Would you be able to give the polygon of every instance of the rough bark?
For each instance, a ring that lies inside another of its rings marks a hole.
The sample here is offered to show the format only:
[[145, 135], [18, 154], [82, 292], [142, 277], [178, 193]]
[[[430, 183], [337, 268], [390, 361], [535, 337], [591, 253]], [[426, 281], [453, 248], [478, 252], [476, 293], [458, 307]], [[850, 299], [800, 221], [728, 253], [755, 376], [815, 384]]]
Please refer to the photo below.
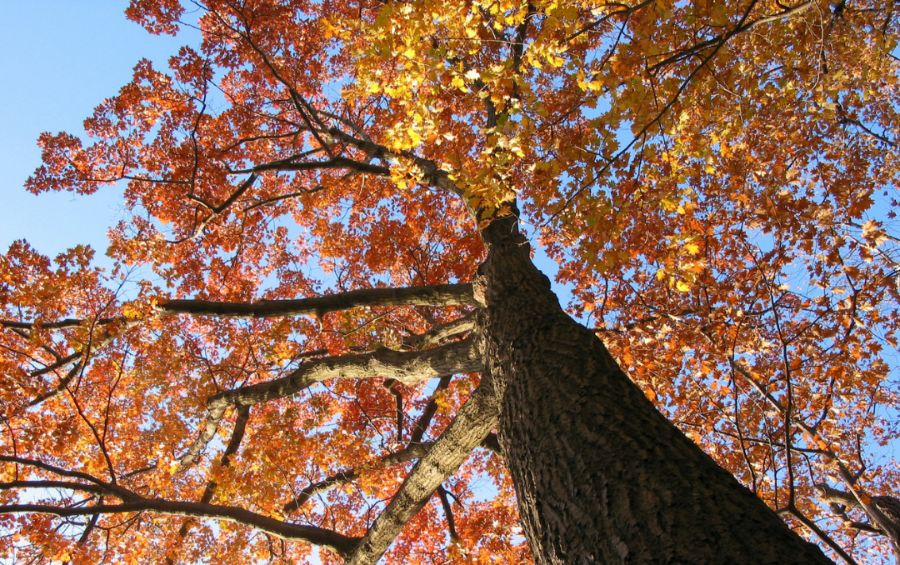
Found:
[[522, 520], [537, 563], [829, 563], [819, 549], [793, 533], [764, 503], [713, 462], [655, 409], [640, 390], [628, 379], [596, 336], [563, 313], [546, 277], [531, 263], [529, 245], [518, 232], [515, 215], [493, 221], [483, 235], [489, 251], [474, 292], [485, 304], [481, 325], [484, 333], [486, 366], [494, 381], [500, 407], [500, 442], [516, 488]]
[[495, 395], [491, 389], [490, 378], [484, 377], [480, 387], [474, 391], [449, 426], [431, 446], [426, 455], [420, 459], [382, 513], [369, 528], [354, 550], [346, 559], [347, 565], [371, 565], [377, 562], [410, 519], [420, 511], [443, 482], [463, 464], [473, 449], [479, 445], [495, 426], [497, 419]]
[[424, 351], [402, 352], [383, 348], [366, 354], [351, 354], [314, 360], [303, 364], [287, 376], [222, 392], [210, 397], [207, 403], [207, 415], [198, 438], [181, 458], [182, 468], [192, 465], [215, 433], [227, 409], [232, 406], [248, 406], [296, 394], [318, 382], [341, 379], [390, 378], [405, 384], [414, 384], [438, 375], [478, 371], [481, 367], [481, 360], [472, 340], [468, 339]]

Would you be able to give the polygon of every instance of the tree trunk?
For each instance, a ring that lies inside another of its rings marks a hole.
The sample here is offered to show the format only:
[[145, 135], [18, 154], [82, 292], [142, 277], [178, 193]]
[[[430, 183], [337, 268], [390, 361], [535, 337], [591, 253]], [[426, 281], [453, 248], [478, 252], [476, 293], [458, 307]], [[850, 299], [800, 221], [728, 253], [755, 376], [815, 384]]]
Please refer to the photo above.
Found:
[[539, 563], [830, 563], [818, 548], [793, 533], [775, 513], [668, 422], [621, 370], [598, 338], [563, 312], [547, 278], [531, 263], [529, 245], [518, 232], [515, 215], [492, 221], [483, 234], [489, 253], [479, 272], [475, 296], [486, 305], [480, 321], [484, 334], [486, 367], [494, 379], [501, 411], [499, 435], [503, 453], [515, 483], [521, 516], [535, 560]]

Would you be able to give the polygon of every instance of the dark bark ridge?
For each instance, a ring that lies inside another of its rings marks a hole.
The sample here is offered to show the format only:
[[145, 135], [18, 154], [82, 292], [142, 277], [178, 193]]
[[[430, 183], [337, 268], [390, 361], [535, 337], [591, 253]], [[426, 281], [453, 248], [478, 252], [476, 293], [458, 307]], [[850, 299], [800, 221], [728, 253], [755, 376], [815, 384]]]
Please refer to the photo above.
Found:
[[499, 433], [502, 450], [515, 484], [521, 517], [537, 563], [830, 563], [817, 547], [799, 537], [771, 510], [665, 419], [620, 369], [599, 338], [563, 313], [546, 277], [531, 263], [529, 246], [517, 228], [515, 215], [494, 220], [482, 233], [489, 253], [480, 270], [474, 295], [485, 303], [481, 321], [486, 367], [494, 381], [500, 407]]

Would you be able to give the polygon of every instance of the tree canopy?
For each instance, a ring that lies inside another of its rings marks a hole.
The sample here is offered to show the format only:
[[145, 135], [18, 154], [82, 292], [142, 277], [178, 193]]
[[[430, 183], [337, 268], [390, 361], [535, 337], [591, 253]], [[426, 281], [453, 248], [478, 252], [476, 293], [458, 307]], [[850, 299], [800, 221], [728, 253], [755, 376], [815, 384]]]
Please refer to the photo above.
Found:
[[99, 104], [80, 132], [42, 134], [43, 162], [26, 184], [27, 190], [90, 193], [122, 185], [127, 213], [110, 231], [110, 269], [97, 267], [94, 249], [79, 245], [52, 259], [19, 240], [0, 259], [0, 551], [36, 562], [142, 561], [161, 554], [173, 561], [267, 559], [365, 562], [358, 539], [386, 544], [388, 561], [512, 562], [530, 558], [512, 487], [479, 385], [483, 366], [476, 316], [481, 300], [471, 284], [485, 252], [479, 229], [517, 213], [529, 239], [558, 263], [557, 281], [572, 290], [570, 312], [595, 332], [655, 407], [804, 536], [845, 562], [889, 560], [900, 537], [900, 514], [889, 511], [900, 477], [888, 446], [898, 435], [896, 362], [900, 260], [897, 229], [898, 19], [892, 3], [874, 0], [562, 1], [510, 0], [132, 0], [125, 14], [154, 34], [175, 34], [183, 25], [200, 28], [202, 44], [184, 46], [163, 69], [139, 60], [131, 82]]

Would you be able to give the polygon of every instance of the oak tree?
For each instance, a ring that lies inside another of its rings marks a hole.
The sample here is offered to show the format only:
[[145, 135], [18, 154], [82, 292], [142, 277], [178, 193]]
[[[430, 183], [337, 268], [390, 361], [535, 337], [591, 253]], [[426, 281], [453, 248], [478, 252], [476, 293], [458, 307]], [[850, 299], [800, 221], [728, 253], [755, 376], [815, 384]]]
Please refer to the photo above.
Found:
[[[900, 539], [897, 467], [883, 447], [897, 437], [897, 381], [890, 376], [898, 329], [897, 148], [897, 19], [892, 2], [873, 0], [596, 1], [592, 0], [132, 0], [126, 15], [156, 35], [196, 26], [203, 42], [184, 46], [164, 68], [138, 61], [133, 79], [85, 120], [83, 134], [42, 134], [43, 161], [26, 188], [84, 194], [122, 186], [127, 215], [110, 230], [110, 268], [97, 267], [93, 249], [79, 245], [51, 260], [20, 240], [0, 260], [0, 549], [26, 562], [238, 562], [245, 559], [373, 563], [384, 555], [389, 562], [587, 562], [800, 563], [889, 559]], [[567, 314], [531, 258], [536, 244], [558, 263], [557, 280], [573, 292]]]

